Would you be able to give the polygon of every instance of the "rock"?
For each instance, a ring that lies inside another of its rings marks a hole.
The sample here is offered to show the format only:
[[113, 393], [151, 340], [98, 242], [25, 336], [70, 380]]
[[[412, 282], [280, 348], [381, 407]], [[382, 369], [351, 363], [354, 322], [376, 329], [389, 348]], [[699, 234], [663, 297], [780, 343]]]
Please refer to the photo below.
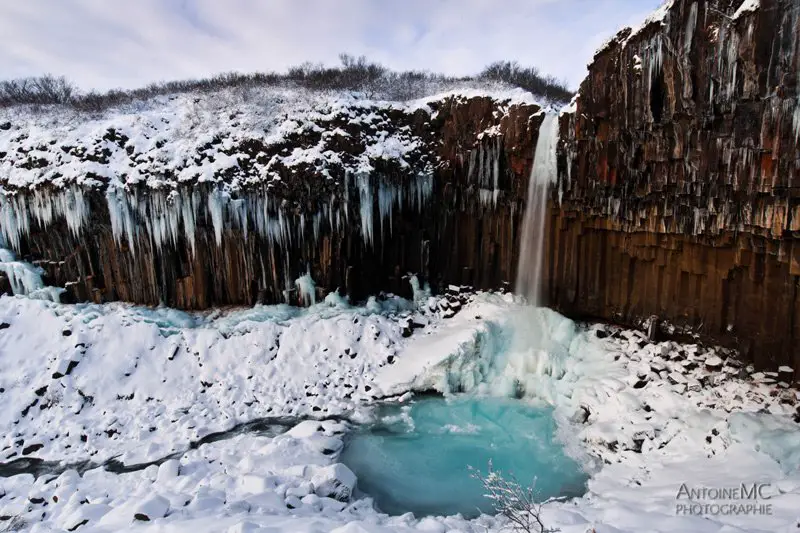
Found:
[[697, 380], [688, 380], [687, 385], [687, 389], [690, 391], [695, 392], [699, 392], [702, 390], [702, 386], [700, 382]]
[[286, 490], [286, 496], [294, 496], [302, 500], [306, 496], [314, 492], [314, 485], [309, 482], [304, 482], [299, 485], [295, 487], [291, 487]]
[[10, 328], [10, 324], [6, 322], [2, 321], [0, 321], [0, 330], [4, 330]]
[[669, 357], [671, 361], [674, 361], [678, 362], [683, 360], [686, 359], [686, 353], [679, 349], [678, 350], [674, 350], [670, 352]]
[[164, 497], [157, 495], [153, 495], [146, 499], [134, 509], [134, 520], [145, 521], [149, 521], [165, 517], [169, 509], [169, 501]]
[[174, 459], [170, 459], [159, 465], [156, 479], [159, 483], [163, 483], [174, 478], [178, 477], [180, 469], [180, 462]]
[[290, 495], [285, 498], [285, 504], [287, 508], [292, 509], [296, 509], [302, 507], [302, 503], [298, 496]]
[[356, 476], [348, 467], [341, 463], [337, 463], [331, 466], [318, 468], [311, 480], [314, 487], [316, 495], [320, 497], [329, 497], [342, 502], [349, 501], [356, 483]]
[[743, 367], [744, 363], [742, 361], [735, 357], [728, 357], [725, 361], [725, 365], [731, 367], [738, 369]]
[[95, 522], [99, 520], [113, 509], [105, 504], [88, 504], [80, 506], [70, 515], [63, 521], [66, 531], [75, 531], [90, 522]]
[[667, 377], [670, 383], [674, 385], [685, 384], [688, 382], [685, 376], [678, 372], [670, 372]]
[[411, 321], [410, 326], [412, 330], [425, 328], [427, 325], [426, 321], [425, 323], [421, 318], [416, 318]]
[[723, 367], [723, 362], [721, 358], [715, 355], [713, 355], [705, 360], [704, 365], [708, 368], [713, 370], [717, 370]]
[[580, 406], [573, 414], [570, 419], [574, 423], [581, 424], [585, 424], [588, 420], [590, 416], [590, 411], [588, 407], [584, 406]]
[[784, 390], [779, 394], [780, 402], [789, 405], [796, 405], [797, 401], [796, 395], [795, 395], [794, 391], [788, 390]]
[[792, 383], [794, 379], [794, 369], [790, 367], [786, 366], [782, 366], [778, 368], [778, 380], [788, 383]]
[[28, 455], [32, 454], [41, 449], [44, 448], [44, 444], [38, 443], [34, 443], [36, 444], [31, 444], [23, 448], [22, 453], [22, 455]]
[[263, 529], [261, 527], [251, 522], [243, 521], [229, 527], [226, 531], [226, 533], [257, 533]]
[[709, 384], [713, 387], [717, 387], [724, 383], [727, 379], [727, 375], [724, 373], [718, 373], [710, 376], [709, 380]]
[[659, 321], [659, 317], [654, 315], [649, 318], [647, 328], [647, 338], [649, 342], [655, 342], [657, 341]]
[[687, 389], [687, 385], [684, 383], [678, 383], [680, 384], [675, 384], [672, 386], [672, 390], [676, 393], [680, 395], [684, 394], [685, 393]]

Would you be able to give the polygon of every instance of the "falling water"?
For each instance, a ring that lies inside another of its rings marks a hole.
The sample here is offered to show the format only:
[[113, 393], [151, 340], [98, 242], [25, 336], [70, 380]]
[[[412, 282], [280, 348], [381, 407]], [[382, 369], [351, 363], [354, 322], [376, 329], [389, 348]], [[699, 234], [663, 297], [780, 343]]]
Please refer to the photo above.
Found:
[[556, 114], [546, 114], [540, 128], [534, 156], [534, 161], [529, 181], [528, 193], [520, 243], [520, 251], [516, 284], [516, 292], [526, 297], [532, 305], [541, 305], [541, 276], [543, 261], [546, 214], [549, 186], [557, 181], [557, 165], [556, 150], [558, 138], [558, 122]]

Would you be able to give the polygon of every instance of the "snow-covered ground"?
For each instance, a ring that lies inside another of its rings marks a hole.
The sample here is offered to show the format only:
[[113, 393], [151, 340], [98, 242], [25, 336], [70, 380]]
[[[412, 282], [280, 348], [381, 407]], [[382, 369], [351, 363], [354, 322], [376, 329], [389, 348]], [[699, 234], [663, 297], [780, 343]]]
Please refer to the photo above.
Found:
[[[386, 516], [375, 510], [370, 499], [352, 496], [356, 478], [336, 460], [350, 425], [370, 419], [370, 406], [385, 395], [398, 401], [418, 390], [516, 396], [554, 406], [566, 448], [584, 463], [592, 476], [585, 497], [544, 505], [544, 522], [566, 533], [669, 531], [678, 532], [797, 531], [800, 512], [800, 426], [795, 423], [797, 391], [777, 384], [773, 376], [742, 369], [727, 353], [698, 346], [648, 342], [641, 333], [601, 325], [579, 326], [551, 311], [525, 308], [510, 295], [485, 294], [428, 299], [420, 291], [417, 303], [391, 298], [355, 308], [331, 299], [304, 310], [279, 305], [196, 314], [121, 305], [65, 305], [19, 297], [0, 297], [0, 463], [8, 464], [24, 456], [76, 464], [88, 459], [96, 465], [111, 458], [128, 465], [154, 461], [149, 467], [122, 474], [86, 465], [35, 477], [29, 473], [0, 478], [0, 528], [40, 531], [314, 532], [363, 533], [396, 531], [481, 532], [502, 530], [503, 518]], [[762, 513], [688, 515], [676, 506], [689, 502], [680, 492], [683, 484], [687, 490], [718, 489], [764, 484], [759, 501], [710, 501], [694, 496], [697, 504], [759, 504]], [[237, 433], [196, 446], [203, 437], [260, 418], [274, 430]]]

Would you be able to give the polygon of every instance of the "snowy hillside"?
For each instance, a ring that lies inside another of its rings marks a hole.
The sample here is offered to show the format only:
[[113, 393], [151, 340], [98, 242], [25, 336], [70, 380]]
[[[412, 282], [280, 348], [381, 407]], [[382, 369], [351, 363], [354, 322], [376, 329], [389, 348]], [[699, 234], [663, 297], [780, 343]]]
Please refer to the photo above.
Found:
[[280, 180], [284, 172], [308, 168], [339, 178], [342, 172], [372, 172], [379, 161], [391, 161], [400, 168], [412, 167], [421, 172], [436, 164], [425, 151], [425, 126], [433, 117], [429, 104], [451, 97], [487, 96], [508, 103], [535, 103], [533, 95], [523, 90], [498, 87], [479, 90], [463, 89], [409, 102], [374, 101], [364, 94], [343, 92], [339, 93], [277, 88], [251, 89], [228, 89], [210, 93], [163, 96], [95, 114], [58, 106], [37, 109], [14, 107], [0, 110], [0, 181], [8, 189], [46, 185], [131, 186], [143, 183], [152, 188], [171, 187], [188, 182], [220, 182], [226, 190]]

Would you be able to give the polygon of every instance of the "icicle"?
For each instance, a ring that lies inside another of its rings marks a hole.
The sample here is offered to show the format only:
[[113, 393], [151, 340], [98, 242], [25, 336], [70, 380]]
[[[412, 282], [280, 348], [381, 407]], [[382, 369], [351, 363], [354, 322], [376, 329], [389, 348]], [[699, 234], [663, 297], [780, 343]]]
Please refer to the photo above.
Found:
[[400, 203], [399, 196], [399, 191], [397, 187], [390, 183], [387, 184], [384, 180], [379, 180], [378, 189], [378, 198], [379, 214], [382, 234], [385, 234], [384, 222], [388, 217], [389, 225], [389, 234], [391, 234], [393, 229], [392, 227], [393, 209], [394, 205]]
[[796, 144], [800, 139], [800, 96], [797, 100], [793, 114], [793, 130]]
[[409, 282], [412, 289], [413, 299], [418, 305], [426, 302], [431, 295], [431, 291], [428, 283], [425, 283], [424, 287], [421, 287], [417, 275], [410, 275]]
[[286, 303], [291, 305], [292, 301], [291, 297], [292, 293], [295, 289], [292, 283], [290, 272], [290, 261], [289, 254], [288, 251], [285, 255], [284, 267], [285, 289], [283, 292]]
[[359, 205], [362, 237], [365, 243], [369, 245], [374, 245], [373, 218], [373, 193], [369, 175], [365, 173], [360, 173], [355, 176], [357, 186], [359, 191]]
[[691, 51], [698, 17], [698, 6], [696, 1], [691, 4], [686, 30], [684, 34], [684, 53], [688, 55]]
[[223, 216], [224, 211], [223, 198], [223, 194], [219, 189], [214, 189], [209, 192], [207, 201], [208, 211], [214, 230], [216, 246], [221, 246], [222, 242], [223, 228], [224, 221]]
[[121, 245], [122, 235], [126, 235], [131, 252], [135, 255], [136, 245], [134, 234], [137, 230], [133, 218], [128, 198], [124, 190], [110, 186], [106, 191], [106, 197], [112, 229], [112, 233], [118, 245]]

